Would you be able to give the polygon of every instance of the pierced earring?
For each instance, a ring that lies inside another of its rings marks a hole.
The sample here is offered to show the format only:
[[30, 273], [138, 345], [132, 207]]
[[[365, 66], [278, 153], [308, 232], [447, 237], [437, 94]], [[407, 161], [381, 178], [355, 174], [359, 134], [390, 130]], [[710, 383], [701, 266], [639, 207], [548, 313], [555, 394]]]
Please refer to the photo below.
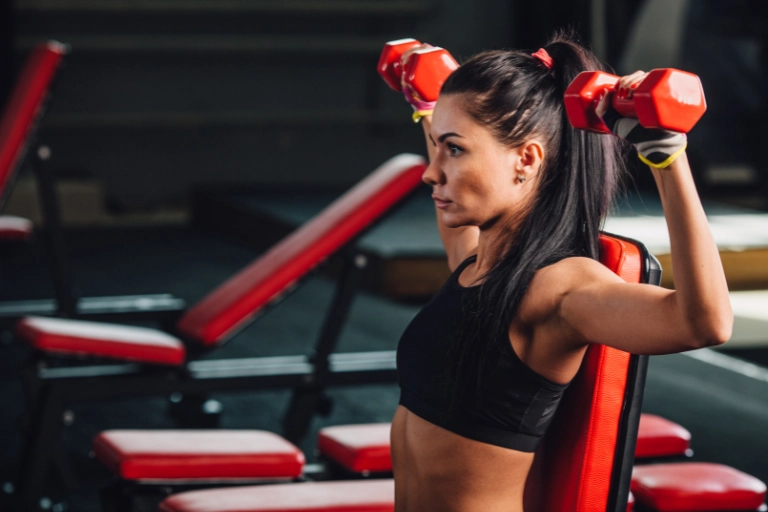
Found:
[[522, 183], [526, 181], [526, 177], [523, 175], [519, 175], [517, 178], [520, 183]]

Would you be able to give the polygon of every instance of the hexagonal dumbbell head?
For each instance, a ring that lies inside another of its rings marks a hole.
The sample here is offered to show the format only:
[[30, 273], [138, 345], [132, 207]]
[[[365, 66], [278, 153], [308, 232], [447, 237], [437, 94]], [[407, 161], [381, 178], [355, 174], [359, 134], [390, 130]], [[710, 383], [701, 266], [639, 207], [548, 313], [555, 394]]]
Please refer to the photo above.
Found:
[[689, 132], [699, 120], [706, 110], [706, 103], [701, 82], [698, 76], [681, 70], [667, 68], [652, 70], [640, 84], [634, 92], [632, 100], [640, 123], [643, 127], [665, 129], [685, 133]]
[[587, 71], [579, 74], [566, 89], [564, 96], [565, 109], [570, 122], [574, 128], [600, 133], [611, 133], [601, 118], [596, 114], [595, 101], [600, 93], [606, 90], [611, 90], [619, 80], [618, 76], [598, 71]]
[[448, 51], [438, 47], [433, 47], [415, 51], [409, 57], [404, 70], [406, 83], [410, 84], [414, 91], [423, 101], [436, 101], [438, 97], [443, 84], [451, 73], [460, 66], [453, 58]]
[[402, 74], [401, 59], [404, 53], [411, 49], [422, 45], [418, 40], [408, 38], [399, 40], [391, 41], [385, 44], [380, 57], [377, 68], [379, 73], [387, 84], [395, 91], [401, 92], [401, 82]]

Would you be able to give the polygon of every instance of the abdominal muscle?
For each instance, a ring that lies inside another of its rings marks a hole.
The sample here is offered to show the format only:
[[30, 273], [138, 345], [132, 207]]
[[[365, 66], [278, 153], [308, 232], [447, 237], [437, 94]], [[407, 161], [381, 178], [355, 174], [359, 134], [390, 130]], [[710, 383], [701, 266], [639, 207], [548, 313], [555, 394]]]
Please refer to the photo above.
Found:
[[534, 454], [509, 449], [472, 440], [453, 433], [426, 421], [412, 413], [403, 406], [399, 406], [392, 422], [391, 445], [395, 487], [395, 512], [418, 512], [429, 511], [452, 512], [523, 512], [523, 493], [527, 476], [533, 462]]

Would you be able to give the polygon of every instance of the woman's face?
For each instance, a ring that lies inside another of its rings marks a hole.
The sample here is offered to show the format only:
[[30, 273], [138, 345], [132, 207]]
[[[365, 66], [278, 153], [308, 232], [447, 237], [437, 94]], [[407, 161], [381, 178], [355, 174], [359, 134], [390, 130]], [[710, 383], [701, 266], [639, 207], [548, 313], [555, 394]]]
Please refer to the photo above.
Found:
[[486, 229], [496, 225], [506, 226], [522, 208], [527, 205], [535, 188], [535, 178], [543, 156], [541, 146], [537, 141], [528, 141], [517, 148], [511, 149], [497, 141], [491, 131], [476, 122], [463, 108], [463, 98], [459, 95], [446, 95], [439, 98], [433, 113], [430, 137], [436, 149], [436, 154], [423, 176], [423, 181], [432, 187], [434, 200], [441, 220], [447, 227], [476, 226]]

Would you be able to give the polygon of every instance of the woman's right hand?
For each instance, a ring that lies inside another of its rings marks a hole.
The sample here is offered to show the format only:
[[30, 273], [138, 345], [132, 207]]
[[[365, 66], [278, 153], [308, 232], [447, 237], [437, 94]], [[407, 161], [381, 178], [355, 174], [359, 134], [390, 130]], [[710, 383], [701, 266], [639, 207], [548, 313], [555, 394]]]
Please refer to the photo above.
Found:
[[597, 98], [596, 113], [602, 118], [606, 125], [613, 134], [627, 141], [635, 147], [641, 160], [652, 168], [662, 169], [667, 167], [680, 156], [684, 153], [687, 146], [687, 139], [686, 134], [660, 129], [644, 128], [636, 118], [623, 117], [612, 105], [612, 99], [615, 94], [620, 98], [628, 100], [632, 98], [635, 88], [647, 77], [648, 73], [641, 71], [636, 72], [620, 78], [613, 91], [607, 91]]
[[[420, 99], [411, 86], [405, 81], [405, 72], [401, 72], [401, 84], [403, 93], [406, 100], [414, 109], [414, 120], [417, 121], [422, 117], [431, 116], [436, 101], [431, 102]], [[426, 43], [419, 46], [412, 48], [405, 52], [401, 58], [400, 65], [400, 69], [404, 70], [410, 56], [416, 51], [433, 47]]]

